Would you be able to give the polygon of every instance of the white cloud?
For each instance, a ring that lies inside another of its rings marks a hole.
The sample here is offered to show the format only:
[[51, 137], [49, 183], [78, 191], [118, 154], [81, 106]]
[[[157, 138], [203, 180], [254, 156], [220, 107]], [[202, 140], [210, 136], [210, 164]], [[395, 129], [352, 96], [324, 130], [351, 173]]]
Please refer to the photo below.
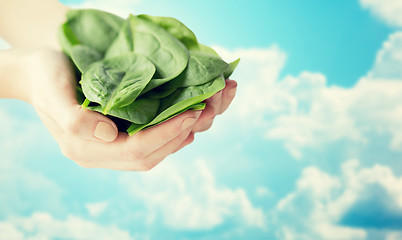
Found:
[[108, 205], [108, 202], [104, 201], [106, 202], [102, 202], [90, 203], [85, 204], [85, 206], [91, 216], [96, 217], [102, 214], [106, 209]]
[[[3, 192], [0, 196], [0, 206], [7, 206], [0, 209], [0, 213], [5, 215], [25, 211], [30, 208], [43, 209], [55, 211], [63, 211], [64, 207], [61, 201], [63, 190], [53, 181], [43, 174], [30, 170], [24, 166], [23, 159], [27, 158], [29, 151], [35, 148], [37, 141], [45, 146], [49, 144], [47, 136], [43, 134], [44, 128], [40, 123], [30, 120], [23, 120], [15, 116], [13, 112], [4, 109], [0, 107], [0, 126], [7, 126], [0, 129], [0, 192]], [[35, 149], [41, 149], [39, 146]]]
[[[12, 167], [0, 169], [0, 180], [1, 178], [0, 190], [2, 193], [0, 196], [0, 204], [8, 207], [2, 207], [0, 210], [0, 214], [9, 214], [17, 212], [23, 212], [32, 209], [45, 209], [50, 211], [59, 212], [65, 210], [61, 200], [63, 191], [55, 182], [43, 175], [26, 169], [21, 166], [13, 165]], [[13, 159], [3, 159], [1, 160], [9, 161]]]
[[267, 188], [263, 186], [260, 186], [256, 188], [256, 192], [257, 196], [262, 197], [270, 197], [274, 195], [274, 193], [270, 190]]
[[0, 222], [0, 231], [0, 238], [3, 239], [28, 239], [30, 240], [65, 239], [119, 239], [123, 240], [128, 239], [133, 239], [127, 231], [118, 228], [114, 226], [104, 226], [77, 216], [71, 215], [67, 216], [67, 218], [62, 220], [57, 219], [48, 213], [42, 212], [37, 212], [28, 217], [9, 217], [7, 222]]
[[[376, 198], [385, 199], [388, 208], [394, 205], [395, 209], [381, 213], [386, 220], [388, 214], [394, 214], [391, 212], [398, 212], [402, 213], [402, 177], [395, 176], [390, 168], [382, 165], [375, 165], [370, 168], [361, 168], [358, 161], [354, 159], [345, 162], [342, 166], [342, 175], [338, 177], [331, 176], [315, 167], [308, 167], [303, 170], [302, 175], [297, 182], [297, 186], [295, 191], [290, 193], [278, 202], [276, 211], [279, 228], [278, 235], [283, 239], [320, 239], [324, 240], [331, 239], [343, 240], [344, 239], [366, 239], [370, 231], [363, 226], [349, 226], [345, 223], [342, 223], [342, 219], [350, 212], [359, 214], [358, 204], [365, 201], [372, 193], [372, 186], [379, 186], [386, 194], [381, 196], [375, 196], [379, 205], [382, 202]], [[379, 226], [386, 230], [376, 230], [384, 235], [388, 235], [388, 239], [396, 239], [402, 232], [396, 231], [390, 233], [387, 229], [394, 227], [393, 226]], [[373, 209], [380, 207], [372, 203], [369, 209], [364, 209], [364, 213], [366, 217], [365, 221], [376, 221], [377, 217], [375, 214], [371, 215], [367, 215]], [[402, 220], [402, 214], [398, 217]]]
[[402, 239], [402, 232], [392, 232], [388, 234], [387, 233], [386, 240], [398, 240]]
[[13, 240], [20, 240], [24, 239], [24, 234], [19, 231], [15, 226], [10, 223], [4, 222], [0, 222], [0, 238], [4, 239]]
[[400, 0], [360, 0], [360, 4], [361, 4], [363, 8], [367, 9], [376, 16], [392, 26], [396, 26], [401, 27], [402, 25], [402, 1]]
[[402, 78], [402, 32], [397, 32], [390, 35], [387, 41], [384, 42], [381, 50], [377, 54], [376, 60], [372, 70], [368, 75], [371, 79], [397, 79], [401, 80]]
[[232, 51], [226, 49], [218, 46], [214, 46], [218, 53], [227, 61], [231, 61], [241, 57], [241, 61], [233, 75], [232, 78], [238, 80], [239, 85], [237, 95], [230, 109], [231, 111], [235, 109], [235, 114], [251, 124], [260, 126], [265, 124], [264, 113], [275, 113], [283, 110], [283, 107], [291, 106], [294, 99], [290, 99], [281, 97], [281, 93], [276, 93], [272, 87], [276, 85], [279, 74], [285, 63], [286, 58], [286, 54], [276, 46], [272, 46], [265, 49], [239, 49]]
[[235, 56], [241, 58], [241, 62], [233, 77], [239, 80], [238, 94], [229, 112], [231, 119], [236, 119], [245, 130], [261, 132], [265, 138], [283, 141], [285, 146], [295, 158], [302, 158], [304, 148], [321, 148], [340, 140], [347, 140], [360, 144], [365, 144], [379, 135], [390, 136], [389, 148], [396, 151], [402, 151], [402, 120], [402, 104], [402, 74], [400, 66], [402, 62], [401, 52], [402, 48], [402, 32], [392, 34], [379, 52], [373, 70], [366, 77], [362, 77], [353, 87], [349, 88], [326, 85], [326, 76], [320, 73], [302, 72], [297, 76], [286, 76], [282, 79], [278, 79], [279, 74], [283, 67], [286, 57], [284, 53], [276, 47], [272, 47], [265, 49], [235, 50], [231, 52], [222, 48], [216, 48], [226, 59], [232, 60]]
[[220, 186], [216, 183], [213, 173], [202, 160], [198, 160], [194, 165], [183, 167], [169, 165], [169, 169], [163, 167], [163, 165], [142, 176], [140, 180], [136, 179], [134, 180], [131, 174], [126, 174], [121, 178], [121, 182], [130, 192], [133, 198], [141, 198], [148, 208], [148, 215], [152, 219], [149, 221], [155, 221], [157, 216], [161, 216], [165, 224], [170, 227], [176, 229], [201, 230], [207, 230], [223, 224], [228, 220], [235, 221], [241, 226], [264, 228], [264, 216], [262, 210], [253, 206], [248, 197], [244, 189], [230, 189], [226, 187]]
[[[0, 125], [5, 127], [0, 128], [0, 206], [0, 214], [1, 218], [0, 225], [0, 239], [8, 239], [12, 240], [23, 239], [37, 240], [56, 239], [133, 239], [128, 231], [119, 229], [115, 226], [99, 224], [75, 215], [68, 215], [63, 219], [55, 218], [52, 214], [60, 216], [67, 212], [70, 206], [66, 206], [62, 198], [65, 190], [45, 174], [33, 170], [26, 166], [33, 165], [30, 153], [42, 150], [51, 146], [56, 147], [49, 134], [45, 134], [46, 130], [40, 122], [26, 117], [33, 112], [24, 109], [23, 105], [14, 112], [13, 103], [8, 104], [5, 100], [0, 107]], [[95, 217], [100, 215], [107, 208], [107, 203], [90, 203], [86, 205], [90, 214]], [[21, 216], [32, 212], [37, 211], [30, 216]]]

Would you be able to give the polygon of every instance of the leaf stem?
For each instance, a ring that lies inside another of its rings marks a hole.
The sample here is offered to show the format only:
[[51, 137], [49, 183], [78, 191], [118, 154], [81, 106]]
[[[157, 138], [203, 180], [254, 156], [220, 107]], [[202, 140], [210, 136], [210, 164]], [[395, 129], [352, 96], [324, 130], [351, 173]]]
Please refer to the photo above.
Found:
[[83, 105], [81, 105], [83, 109], [85, 109], [89, 106], [90, 102], [90, 100], [86, 98], [82, 104]]

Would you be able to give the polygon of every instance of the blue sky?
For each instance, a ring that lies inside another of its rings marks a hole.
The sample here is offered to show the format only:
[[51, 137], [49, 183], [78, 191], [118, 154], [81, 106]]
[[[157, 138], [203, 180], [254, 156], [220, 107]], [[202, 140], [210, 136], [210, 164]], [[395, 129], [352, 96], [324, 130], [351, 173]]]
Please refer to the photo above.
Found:
[[183, 150], [171, 156], [150, 172], [140, 173], [81, 168], [61, 154], [57, 145], [28, 104], [10, 100], [0, 100], [0, 122], [4, 127], [0, 129], [0, 191], [0, 238], [5, 239], [270, 239], [286, 240], [333, 239], [339, 240], [372, 239], [402, 240], [402, 125], [400, 120], [402, 116], [402, 2], [387, 0], [345, 0], [332, 2], [312, 0], [302, 1], [251, 1], [235, 3], [231, 1], [206, 1], [194, 2], [151, 0], [134, 1], [118, 0], [112, 2], [100, 0], [74, 1], [63, 0], [67, 4], [77, 7], [95, 7], [125, 15], [129, 12], [176, 17], [188, 25], [202, 42], [213, 46], [228, 61], [241, 56], [241, 62], [233, 77], [239, 82], [238, 95], [227, 113], [217, 118], [212, 129], [196, 136], [195, 142]]

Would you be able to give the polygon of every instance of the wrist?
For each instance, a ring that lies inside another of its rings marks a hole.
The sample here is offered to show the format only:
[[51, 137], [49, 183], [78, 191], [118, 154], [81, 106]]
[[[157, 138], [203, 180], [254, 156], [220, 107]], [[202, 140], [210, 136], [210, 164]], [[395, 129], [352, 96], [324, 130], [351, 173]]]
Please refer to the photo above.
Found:
[[30, 103], [31, 101], [30, 88], [31, 90], [31, 77], [28, 70], [28, 66], [32, 65], [31, 57], [33, 53], [33, 50], [13, 49], [0, 51], [0, 98], [5, 98], [18, 99]]

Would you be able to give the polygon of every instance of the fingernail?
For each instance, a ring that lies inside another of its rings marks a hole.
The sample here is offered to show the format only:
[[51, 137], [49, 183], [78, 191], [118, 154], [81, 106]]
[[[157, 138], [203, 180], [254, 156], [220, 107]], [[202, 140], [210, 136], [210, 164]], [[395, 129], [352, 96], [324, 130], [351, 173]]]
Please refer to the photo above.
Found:
[[183, 120], [181, 127], [182, 130], [184, 130], [192, 126], [196, 123], [197, 119], [198, 118], [185, 118], [187, 119]]
[[94, 136], [99, 139], [109, 142], [115, 140], [116, 136], [116, 129], [109, 123], [104, 122], [100, 121], [97, 125], [95, 129]]
[[228, 91], [227, 95], [232, 98], [233, 97], [235, 96], [237, 88], [235, 87], [233, 88], [228, 90]]

